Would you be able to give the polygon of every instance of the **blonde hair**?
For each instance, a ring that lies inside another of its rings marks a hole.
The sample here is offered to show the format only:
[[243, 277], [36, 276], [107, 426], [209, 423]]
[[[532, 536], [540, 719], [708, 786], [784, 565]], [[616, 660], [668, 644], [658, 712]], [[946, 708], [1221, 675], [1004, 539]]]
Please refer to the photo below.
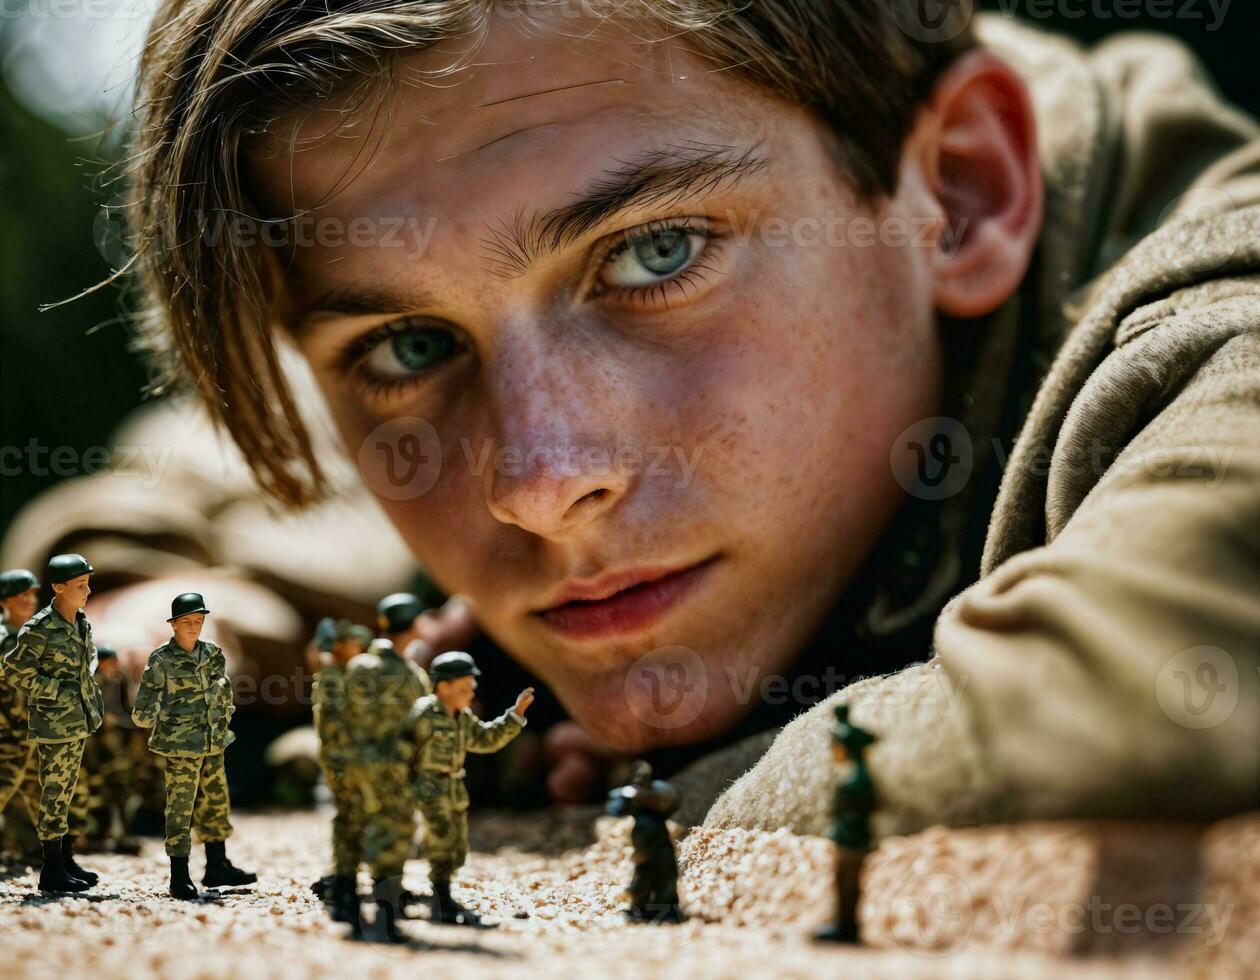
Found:
[[905, 19], [918, 0], [388, 0], [165, 0], [156, 14], [142, 57], [138, 80], [137, 123], [127, 157], [129, 260], [107, 283], [130, 275], [139, 293], [138, 331], [154, 370], [153, 390], [162, 391], [182, 382], [199, 392], [215, 422], [234, 438], [264, 491], [282, 504], [300, 507], [323, 496], [327, 483], [282, 367], [270, 311], [278, 284], [278, 262], [267, 244], [215, 243], [211, 223], [228, 216], [252, 214], [238, 159], [244, 139], [276, 117], [335, 98], [360, 103], [395, 75], [399, 57], [449, 39], [480, 37], [497, 8], [521, 10], [579, 4], [588, 12], [609, 12], [619, 22], [656, 26], [661, 36], [681, 38], [712, 65], [816, 112], [833, 129], [847, 177], [868, 198], [894, 190], [900, 148], [914, 111], [942, 67], [973, 43], [964, 2], [936, 37], [920, 38]]

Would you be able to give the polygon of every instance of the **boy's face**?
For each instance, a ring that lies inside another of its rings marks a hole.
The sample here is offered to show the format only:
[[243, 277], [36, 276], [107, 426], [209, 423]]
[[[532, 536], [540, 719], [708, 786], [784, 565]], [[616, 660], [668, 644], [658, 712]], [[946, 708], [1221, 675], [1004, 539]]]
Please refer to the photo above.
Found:
[[[487, 632], [548, 685], [593, 736], [626, 751], [709, 738], [727, 728], [758, 701], [759, 680], [789, 667], [900, 504], [888, 454], [899, 432], [936, 412], [942, 369], [928, 274], [929, 253], [878, 233], [911, 213], [901, 196], [869, 207], [857, 201], [827, 145], [827, 130], [806, 112], [705, 66], [682, 46], [645, 46], [617, 29], [564, 20], [566, 35], [497, 20], [473, 68], [436, 87], [402, 85], [387, 132], [365, 112], [335, 137], [320, 139], [346, 118], [319, 112], [280, 121], [250, 149], [253, 192], [271, 215], [314, 211], [284, 272], [299, 340], [365, 479], [420, 560], [445, 592], [471, 594]], [[406, 75], [439, 62], [431, 51], [408, 59]], [[590, 601], [663, 573], [675, 573], [604, 602]], [[874, 235], [849, 229], [858, 218], [874, 220]]]
[[439, 681], [435, 686], [434, 692], [442, 703], [451, 710], [457, 712], [469, 707], [474, 699], [477, 686], [476, 678], [471, 675], [462, 677], [447, 681]]
[[332, 650], [333, 656], [337, 663], [344, 666], [356, 656], [364, 651], [364, 645], [358, 639], [344, 639], [334, 643]]
[[204, 625], [205, 617], [204, 613], [192, 613], [177, 618], [171, 623], [173, 634], [178, 644], [185, 649], [190, 649], [198, 640]]
[[37, 588], [32, 588], [0, 602], [4, 609], [7, 620], [14, 629], [22, 625], [34, 615], [37, 608], [38, 598], [38, 592]]
[[90, 574], [84, 574], [71, 579], [63, 583], [57, 583], [52, 586], [55, 595], [77, 612], [84, 609], [91, 593], [90, 584]]

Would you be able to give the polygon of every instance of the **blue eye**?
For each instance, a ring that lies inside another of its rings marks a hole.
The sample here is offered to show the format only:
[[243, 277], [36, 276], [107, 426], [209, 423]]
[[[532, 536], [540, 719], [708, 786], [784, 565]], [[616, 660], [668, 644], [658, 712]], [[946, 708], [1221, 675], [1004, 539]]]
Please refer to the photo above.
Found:
[[389, 328], [389, 335], [374, 345], [364, 362], [364, 368], [374, 378], [387, 381], [402, 379], [424, 372], [454, 355], [458, 349], [457, 341], [450, 330], [432, 327], [405, 326], [401, 328]]
[[631, 289], [651, 286], [670, 279], [687, 269], [704, 250], [707, 234], [685, 226], [664, 226], [629, 236], [609, 256], [600, 274], [601, 285], [616, 289]]

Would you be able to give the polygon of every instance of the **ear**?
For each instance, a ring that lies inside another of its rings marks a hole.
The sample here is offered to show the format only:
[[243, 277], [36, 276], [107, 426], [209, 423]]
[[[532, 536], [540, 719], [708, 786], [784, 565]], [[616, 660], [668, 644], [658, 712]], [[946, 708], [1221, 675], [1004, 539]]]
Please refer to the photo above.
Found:
[[1028, 89], [1014, 70], [988, 51], [974, 50], [958, 58], [938, 80], [905, 145], [919, 169], [927, 192], [936, 200], [942, 221], [934, 259], [934, 302], [938, 311], [954, 318], [970, 319], [989, 314], [1014, 294], [1026, 274], [1043, 219], [1043, 189], [1036, 143], [1036, 124]]

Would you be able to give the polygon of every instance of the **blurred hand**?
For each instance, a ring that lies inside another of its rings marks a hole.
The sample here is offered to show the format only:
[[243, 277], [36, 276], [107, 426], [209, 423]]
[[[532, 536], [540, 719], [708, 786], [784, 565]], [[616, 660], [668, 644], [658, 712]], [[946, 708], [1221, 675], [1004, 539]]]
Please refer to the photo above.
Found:
[[438, 654], [452, 650], [467, 650], [480, 632], [471, 602], [467, 597], [456, 595], [448, 599], [441, 607], [424, 612], [416, 620], [416, 630], [419, 638], [407, 646], [406, 655], [426, 670]]
[[617, 754], [594, 739], [575, 721], [563, 721], [552, 726], [544, 735], [544, 748], [549, 769], [546, 779], [548, 790], [554, 801], [562, 803], [580, 803], [589, 802], [604, 790], [606, 773], [619, 758]]
[[532, 687], [524, 689], [517, 699], [514, 708], [515, 712], [523, 717], [528, 708], [535, 701], [534, 689]]

